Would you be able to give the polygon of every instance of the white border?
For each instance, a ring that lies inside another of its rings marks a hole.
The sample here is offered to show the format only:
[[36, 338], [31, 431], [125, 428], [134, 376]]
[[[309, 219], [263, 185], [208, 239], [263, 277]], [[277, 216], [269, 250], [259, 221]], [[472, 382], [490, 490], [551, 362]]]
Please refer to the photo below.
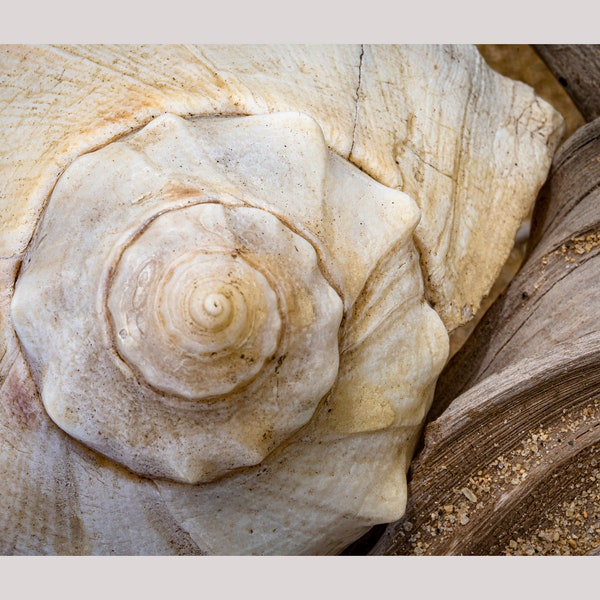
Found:
[[99, 557], [95, 558], [19, 557], [0, 559], [0, 574], [5, 597], [32, 598], [38, 595], [46, 599], [75, 600], [105, 600], [109, 598], [172, 599], [187, 598], [284, 600], [375, 600], [399, 598], [436, 598], [468, 600], [520, 598], [556, 599], [591, 597], [597, 588], [597, 557], [284, 557], [262, 558], [240, 557], [122, 558]]
[[287, 0], [171, 0], [167, 2], [114, 0], [91, 3], [73, 0], [33, 1], [21, 0], [4, 9], [0, 25], [0, 42], [6, 43], [281, 43], [593, 43], [600, 40], [600, 33], [589, 0], [569, 0], [562, 6], [538, 0], [497, 0], [493, 2], [473, 0], [365, 0], [358, 2], [351, 0]]

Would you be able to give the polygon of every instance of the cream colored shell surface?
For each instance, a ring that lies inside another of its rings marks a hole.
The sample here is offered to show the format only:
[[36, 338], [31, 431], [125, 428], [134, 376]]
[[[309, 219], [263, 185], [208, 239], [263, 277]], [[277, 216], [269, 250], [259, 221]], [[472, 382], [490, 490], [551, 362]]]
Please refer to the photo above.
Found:
[[375, 524], [399, 519], [406, 503], [406, 470], [448, 350], [448, 332], [475, 310], [503, 263], [515, 232], [545, 177], [561, 130], [561, 118], [528, 88], [489, 71], [473, 47], [327, 46], [195, 47], [5, 47], [0, 61], [3, 153], [1, 193], [0, 418], [3, 449], [0, 454], [3, 554], [308, 554], [337, 552]]

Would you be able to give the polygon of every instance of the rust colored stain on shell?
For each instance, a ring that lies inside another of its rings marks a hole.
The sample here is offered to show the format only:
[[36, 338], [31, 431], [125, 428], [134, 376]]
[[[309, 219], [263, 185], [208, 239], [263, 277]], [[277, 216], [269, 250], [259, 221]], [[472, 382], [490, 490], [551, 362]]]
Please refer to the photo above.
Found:
[[13, 365], [8, 374], [2, 386], [6, 404], [11, 414], [20, 425], [25, 428], [34, 428], [40, 425], [43, 410], [39, 400], [37, 390], [28, 372], [25, 367], [17, 368]]

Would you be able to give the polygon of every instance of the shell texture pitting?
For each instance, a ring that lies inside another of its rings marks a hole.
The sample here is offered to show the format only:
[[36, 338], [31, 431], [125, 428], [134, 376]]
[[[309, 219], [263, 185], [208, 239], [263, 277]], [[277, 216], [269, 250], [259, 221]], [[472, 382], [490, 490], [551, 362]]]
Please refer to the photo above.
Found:
[[[7, 554], [318, 554], [338, 552], [375, 524], [397, 520], [405, 509], [407, 467], [448, 351], [448, 331], [463, 319], [464, 306], [476, 306], [485, 291], [465, 283], [464, 257], [475, 257], [489, 279], [501, 266], [511, 238], [545, 176], [560, 125], [557, 115], [528, 89], [488, 71], [472, 47], [122, 47], [7, 47], [0, 61], [7, 83], [0, 91], [3, 147], [0, 260], [1, 473], [6, 484], [0, 490], [0, 552]], [[476, 103], [468, 82], [480, 84]], [[494, 253], [480, 249], [493, 238]], [[452, 154], [454, 165], [441, 165]]]

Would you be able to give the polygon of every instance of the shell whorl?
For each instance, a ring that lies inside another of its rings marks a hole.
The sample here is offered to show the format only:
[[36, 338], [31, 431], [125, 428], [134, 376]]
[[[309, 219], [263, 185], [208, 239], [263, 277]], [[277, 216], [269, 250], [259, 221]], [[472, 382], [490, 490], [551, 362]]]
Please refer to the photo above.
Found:
[[[297, 237], [269, 214], [255, 209], [225, 207], [210, 203], [170, 211], [157, 217], [123, 253], [109, 291], [108, 304], [119, 353], [129, 365], [141, 373], [145, 381], [158, 390], [193, 400], [201, 400], [228, 393], [253, 380], [278, 349], [285, 321], [285, 300], [279, 297], [276, 282], [282, 275], [276, 264], [267, 264], [259, 257], [277, 236], [282, 246], [292, 245]], [[245, 241], [241, 223], [268, 233]], [[296, 244], [314, 256], [314, 249], [297, 239]]]
[[[314, 119], [295, 112], [262, 116], [185, 119], [171, 115], [159, 117], [140, 130], [75, 160], [58, 180], [31, 243], [16, 285], [11, 308], [13, 320], [46, 411], [58, 426], [79, 441], [141, 475], [184, 483], [213, 482], [244, 467], [256, 466], [280, 448], [289, 446], [316, 422], [323, 440], [390, 427], [395, 421], [393, 401], [372, 394], [367, 384], [355, 389], [364, 400], [356, 404], [344, 391], [353, 379], [346, 366], [340, 383], [340, 353], [360, 346], [367, 357], [391, 302], [418, 312], [418, 317], [441, 327], [432, 310], [423, 306], [412, 235], [420, 214], [410, 197], [376, 182], [329, 150]], [[410, 273], [389, 287], [377, 273], [391, 250], [405, 246]], [[373, 312], [357, 300], [372, 277], [382, 285], [381, 310]], [[435, 362], [443, 360], [444, 343], [436, 340]], [[364, 312], [361, 328], [351, 327], [351, 317]], [[398, 294], [409, 295], [410, 303], [398, 302]], [[356, 374], [362, 359], [354, 358]]]
[[[313, 244], [270, 211], [244, 200], [244, 190], [232, 197], [206, 185], [206, 171], [198, 167], [195, 182], [181, 193], [171, 179], [182, 174], [170, 165], [152, 162], [149, 183], [136, 175], [149, 169], [147, 155], [138, 151], [135, 136], [78, 158], [59, 180], [34, 239], [12, 303], [13, 317], [48, 414], [67, 433], [140, 474], [192, 483], [209, 481], [241, 467], [257, 464], [278, 445], [308, 422], [336, 379], [339, 364], [338, 335], [343, 309], [341, 298], [321, 272], [318, 253]], [[174, 127], [179, 133], [189, 126], [175, 117], [165, 117], [168, 143]], [[106, 163], [120, 164], [111, 181], [101, 180]], [[153, 126], [164, 137], [159, 123], [142, 130], [147, 142], [155, 142]], [[68, 262], [70, 276], [61, 267]]]

